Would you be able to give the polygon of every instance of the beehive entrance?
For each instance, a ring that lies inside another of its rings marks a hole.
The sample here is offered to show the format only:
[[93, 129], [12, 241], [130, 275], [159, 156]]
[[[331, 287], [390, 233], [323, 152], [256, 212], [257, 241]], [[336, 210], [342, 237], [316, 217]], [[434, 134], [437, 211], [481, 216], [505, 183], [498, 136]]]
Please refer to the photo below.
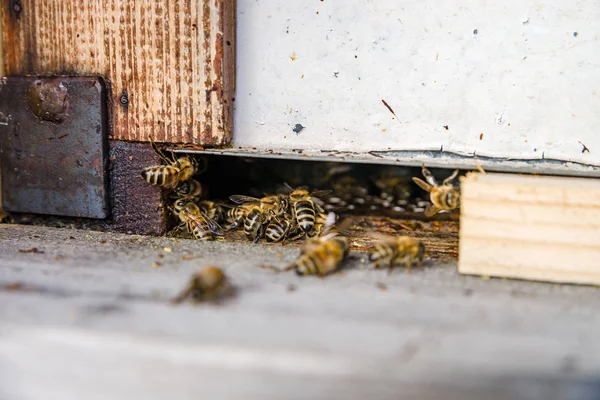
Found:
[[[422, 214], [429, 203], [429, 195], [412, 182], [412, 177], [422, 177], [420, 168], [413, 168], [372, 164], [251, 158], [206, 155], [207, 169], [194, 178], [207, 187], [206, 198], [215, 202], [232, 204], [229, 200], [230, 195], [242, 195], [260, 198], [266, 195], [290, 192], [286, 185], [296, 188], [303, 186], [313, 190], [332, 190], [329, 194], [318, 198], [326, 211], [332, 211], [339, 215], [340, 220], [350, 219], [346, 233], [350, 240], [352, 251], [366, 251], [374, 240], [370, 233], [377, 231], [385, 234], [414, 236], [423, 241], [428, 251], [428, 259], [455, 259], [458, 254], [458, 211], [438, 214], [428, 219]], [[225, 232], [224, 240], [239, 241], [248, 241], [241, 229]], [[433, 173], [439, 181], [451, 174], [451, 170], [433, 169]], [[188, 233], [178, 230], [174, 233], [171, 229], [170, 234], [179, 237], [188, 237]], [[174, 217], [171, 222], [171, 228], [178, 223]], [[299, 245], [297, 241], [286, 245]], [[263, 237], [259, 242], [266, 243]]]

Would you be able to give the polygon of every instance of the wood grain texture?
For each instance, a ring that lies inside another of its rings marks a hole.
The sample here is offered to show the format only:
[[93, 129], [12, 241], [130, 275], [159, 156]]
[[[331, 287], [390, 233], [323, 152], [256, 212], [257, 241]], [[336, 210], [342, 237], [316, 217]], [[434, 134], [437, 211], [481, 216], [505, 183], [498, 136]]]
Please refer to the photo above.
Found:
[[[399, 269], [390, 275], [361, 262], [366, 253], [353, 253], [345, 270], [324, 279], [298, 276], [294, 273], [278, 273], [255, 267], [260, 264], [286, 265], [297, 257], [298, 249], [291, 246], [186, 240], [34, 226], [0, 224], [0, 399], [176, 400], [219, 399], [436, 399], [453, 400], [532, 399], [598, 400], [597, 374], [600, 369], [600, 318], [597, 311], [600, 291], [590, 287], [545, 285], [519, 281], [487, 280], [457, 274], [455, 263], [433, 262], [408, 274]], [[237, 289], [237, 296], [219, 304], [169, 304], [169, 299], [180, 291], [193, 272], [206, 265], [220, 265]], [[19, 251], [36, 248], [38, 253]]]
[[10, 75], [35, 74], [39, 75], [56, 74], [103, 75], [112, 86], [112, 135], [114, 139], [145, 141], [151, 136], [158, 141], [207, 145], [221, 145], [230, 143], [233, 121], [235, 10], [235, 0], [175, 0], [166, 2], [155, 0], [128, 1], [112, 0], [83, 0], [75, 2], [66, 2], [58, 0], [3, 0], [6, 73]]
[[600, 180], [590, 179], [566, 178], [496, 174], [469, 174], [462, 180], [461, 215], [459, 241], [459, 272], [464, 273], [547, 281], [589, 284], [600, 284]]

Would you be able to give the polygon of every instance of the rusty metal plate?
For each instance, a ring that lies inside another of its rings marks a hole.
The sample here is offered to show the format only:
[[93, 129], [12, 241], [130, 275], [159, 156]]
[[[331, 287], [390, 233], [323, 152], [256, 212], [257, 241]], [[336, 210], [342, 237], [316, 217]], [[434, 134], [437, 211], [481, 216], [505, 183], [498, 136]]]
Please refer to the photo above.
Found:
[[104, 219], [109, 216], [108, 197], [107, 156], [108, 152], [105, 103], [106, 89], [103, 81], [95, 77], [65, 77], [47, 78], [25, 77], [11, 77], [0, 80], [0, 127], [1, 177], [3, 205], [6, 211]]

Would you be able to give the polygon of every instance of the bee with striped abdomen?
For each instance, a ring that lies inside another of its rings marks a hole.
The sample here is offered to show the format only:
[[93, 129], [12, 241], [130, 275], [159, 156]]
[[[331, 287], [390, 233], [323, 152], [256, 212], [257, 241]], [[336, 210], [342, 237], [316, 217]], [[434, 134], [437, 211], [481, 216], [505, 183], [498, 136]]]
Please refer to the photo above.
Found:
[[205, 301], [216, 301], [225, 293], [225, 289], [229, 286], [229, 280], [220, 268], [212, 266], [204, 267], [199, 273], [193, 275], [181, 293], [171, 300], [172, 303], [180, 303], [188, 298], [197, 303]]
[[[266, 240], [273, 243], [280, 242], [284, 243], [289, 234], [295, 235], [297, 230], [297, 226], [293, 217], [290, 213], [286, 213], [282, 216], [278, 217], [273, 215], [266, 229], [265, 234]], [[304, 234], [303, 230], [301, 234]], [[291, 239], [294, 240], [295, 238]]]
[[311, 192], [304, 188], [298, 188], [293, 190], [289, 195], [289, 197], [297, 225], [306, 233], [308, 234], [314, 227], [316, 216], [315, 204], [313, 200], [313, 197], [323, 196], [329, 194], [331, 190], [326, 190]]
[[148, 167], [143, 170], [141, 175], [149, 184], [153, 185], [160, 186], [166, 189], [174, 189], [180, 183], [188, 180], [194, 175], [199, 172], [199, 165], [196, 159], [190, 156], [186, 156], [177, 158], [171, 152], [171, 159], [167, 158], [163, 152], [159, 149], [154, 141], [150, 137], [150, 142], [153, 149], [167, 165], [154, 166]]
[[257, 205], [252, 205], [246, 215], [244, 221], [244, 233], [248, 239], [252, 240], [255, 244], [261, 238], [264, 232], [264, 227], [266, 223], [267, 225], [269, 219], [267, 215], [264, 210]]
[[238, 228], [242, 223], [242, 227], [246, 216], [252, 207], [252, 204], [242, 204], [234, 206], [228, 205], [226, 207], [230, 207], [227, 211], [225, 220], [228, 225], [226, 230], [232, 230]]
[[273, 216], [277, 217], [283, 215], [287, 209], [288, 202], [285, 196], [266, 196], [260, 199], [248, 196], [238, 195], [229, 196], [231, 201], [245, 207], [244, 226], [244, 232], [247, 237], [256, 243], [264, 233], [265, 226], [269, 224]]
[[427, 182], [415, 177], [412, 178], [415, 183], [424, 190], [430, 193], [431, 205], [427, 206], [424, 212], [425, 216], [429, 217], [434, 215], [440, 211], [445, 210], [449, 211], [458, 208], [460, 205], [460, 191], [454, 187], [451, 182], [455, 179], [458, 174], [459, 170], [457, 169], [439, 185], [435, 178], [428, 169], [423, 166], [422, 169], [422, 173]]
[[173, 211], [179, 218], [193, 236], [195, 238], [199, 240], [213, 240], [217, 236], [222, 236], [223, 234], [221, 227], [213, 220], [201, 211], [197, 204], [188, 199], [180, 199], [175, 202]]
[[322, 235], [307, 239], [303, 246], [299, 258], [291, 265], [284, 269], [289, 270], [294, 269], [298, 275], [318, 275], [322, 277], [334, 272], [338, 270], [342, 262], [346, 257], [348, 253], [349, 245], [347, 238], [341, 235], [339, 231], [334, 227], [336, 217], [334, 213], [330, 213], [324, 226]]
[[382, 264], [388, 263], [388, 274], [390, 273], [394, 265], [399, 262], [404, 262], [407, 270], [410, 274], [412, 262], [417, 262], [420, 267], [422, 265], [425, 251], [425, 246], [417, 239], [407, 236], [403, 236], [395, 237], [377, 234], [379, 240], [374, 246], [369, 256], [369, 260], [375, 263], [375, 269], [380, 268]]
[[239, 195], [231, 195], [230, 199], [233, 203], [240, 204], [255, 204], [259, 206], [264, 212], [272, 212], [274, 216], [279, 216], [286, 212], [288, 208], [288, 200], [286, 196], [282, 195], [274, 195], [266, 196], [262, 198], [257, 198], [249, 196]]

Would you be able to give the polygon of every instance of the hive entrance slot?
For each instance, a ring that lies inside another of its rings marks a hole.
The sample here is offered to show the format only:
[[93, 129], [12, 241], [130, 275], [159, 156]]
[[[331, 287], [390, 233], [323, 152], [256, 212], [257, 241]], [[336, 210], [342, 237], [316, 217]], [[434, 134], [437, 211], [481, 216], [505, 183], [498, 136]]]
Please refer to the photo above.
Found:
[[[289, 194], [290, 188], [307, 187], [309, 191], [330, 190], [329, 194], [314, 199], [327, 212], [334, 211], [341, 220], [348, 218], [353, 219], [347, 234], [351, 239], [351, 250], [366, 250], [374, 240], [369, 235], [375, 231], [388, 234], [415, 236], [425, 241], [433, 258], [456, 257], [458, 238], [458, 211], [437, 214], [431, 218], [426, 218], [423, 213], [429, 202], [429, 195], [412, 181], [413, 177], [422, 177], [420, 168], [416, 168], [371, 164], [234, 157], [211, 155], [202, 155], [208, 166], [206, 170], [194, 177], [207, 189], [204, 199], [234, 206], [229, 197], [235, 194], [260, 198], [266, 195]], [[225, 240], [247, 241], [242, 229], [225, 232]], [[453, 171], [444, 169], [435, 169], [431, 171], [440, 182]], [[171, 235], [187, 237], [185, 230], [178, 229]], [[179, 221], [175, 216], [171, 222], [171, 227], [176, 226]]]

